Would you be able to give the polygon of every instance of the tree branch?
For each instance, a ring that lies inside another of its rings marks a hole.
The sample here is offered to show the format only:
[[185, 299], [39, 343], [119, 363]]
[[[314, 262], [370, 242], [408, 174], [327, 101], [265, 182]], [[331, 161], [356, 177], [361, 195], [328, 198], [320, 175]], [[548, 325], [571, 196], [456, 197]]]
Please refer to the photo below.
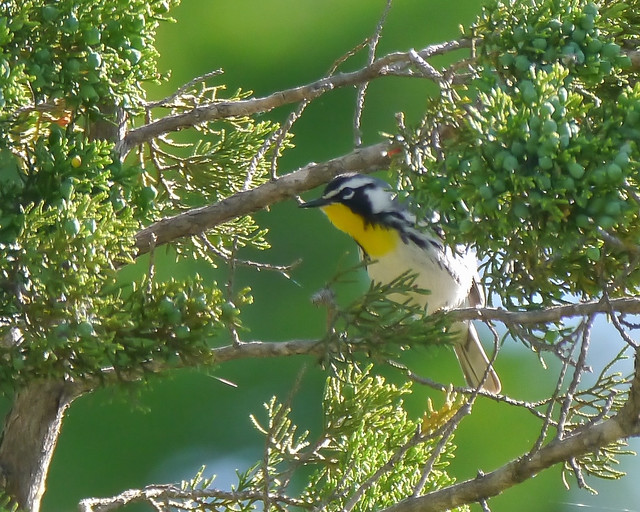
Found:
[[[465, 320], [497, 320], [506, 324], [517, 323], [525, 324], [555, 322], [568, 318], [599, 313], [640, 313], [640, 298], [612, 299], [608, 304], [601, 301], [582, 303], [524, 312], [513, 312], [502, 309], [486, 308], [469, 308], [453, 310], [445, 314], [452, 316], [454, 321]], [[333, 348], [325, 339], [295, 339], [281, 342], [248, 341], [236, 344], [232, 343], [211, 349], [214, 365], [239, 359], [288, 357], [298, 355], [307, 355], [322, 356]], [[112, 368], [105, 368], [98, 379], [87, 379], [77, 382], [79, 392], [85, 392], [105, 383], [104, 379], [115, 374]], [[498, 401], [504, 401], [513, 405], [523, 404], [501, 395], [497, 396], [481, 391], [461, 387], [454, 390], [462, 392], [475, 392]], [[163, 362], [153, 362], [144, 366], [144, 371], [157, 373], [170, 369], [175, 369], [176, 365]], [[444, 390], [446, 386], [420, 377], [409, 371], [409, 378], [439, 389]], [[137, 380], [142, 376], [142, 371], [129, 374], [118, 373], [117, 379]], [[367, 348], [362, 344], [361, 349]], [[187, 362], [183, 366], [190, 366]], [[528, 408], [533, 409], [535, 404]]]
[[451, 509], [466, 504], [481, 501], [499, 494], [505, 490], [532, 477], [545, 469], [562, 462], [578, 457], [624, 438], [640, 434], [640, 356], [636, 353], [636, 370], [627, 402], [616, 416], [561, 439], [556, 439], [529, 457], [523, 457], [511, 462], [492, 472], [419, 497], [405, 499], [397, 504], [384, 510], [383, 512], [438, 512]]
[[[262, 359], [294, 356], [299, 355], [310, 355], [321, 357], [331, 349], [331, 344], [323, 339], [296, 339], [280, 342], [271, 342], [255, 341], [232, 343], [220, 347], [212, 348], [210, 354], [213, 358], [213, 365], [239, 359]], [[98, 376], [89, 377], [67, 384], [77, 395], [91, 391], [108, 383], [113, 383], [125, 381], [131, 382], [140, 380], [147, 373], [160, 373], [171, 369], [199, 366], [203, 363], [199, 361], [185, 362], [178, 364], [161, 361], [152, 361], [142, 365], [139, 369], [126, 372], [120, 371], [116, 373], [113, 367], [103, 368]]]
[[11, 409], [5, 421], [0, 442], [0, 475], [3, 489], [16, 500], [22, 510], [33, 511], [39, 510], [40, 502], [45, 490], [45, 483], [50, 463], [55, 449], [65, 410], [78, 395], [75, 388], [62, 381], [41, 380], [33, 382], [17, 392]]
[[[244, 501], [254, 502], [264, 499], [264, 493], [259, 492], [225, 491], [215, 489], [195, 490], [186, 490], [174, 485], [151, 485], [141, 489], [131, 489], [109, 498], [90, 498], [82, 500], [79, 504], [79, 511], [84, 512], [106, 512], [117, 509], [129, 504], [139, 502], [145, 502], [150, 504], [175, 502], [177, 500], [193, 502], [203, 505], [196, 510], [218, 510], [226, 508], [223, 503], [227, 502], [235, 504]], [[282, 495], [270, 494], [269, 498], [280, 505], [289, 505], [293, 507], [311, 508], [309, 504], [301, 500]], [[216, 507], [215, 501], [224, 502]], [[194, 510], [192, 507], [186, 510]]]
[[326, 182], [338, 174], [345, 172], [370, 172], [389, 166], [392, 159], [389, 152], [393, 144], [389, 141], [355, 150], [348, 154], [320, 164], [311, 163], [293, 172], [259, 186], [253, 189], [239, 192], [212, 205], [190, 210], [172, 217], [163, 219], [140, 231], [136, 236], [136, 246], [139, 256], [148, 252], [153, 242], [157, 247], [183, 237], [197, 235], [217, 225], [238, 217], [250, 214], [283, 200], [291, 198]]
[[468, 308], [453, 310], [447, 313], [455, 320], [467, 320], [498, 321], [504, 324], [538, 324], [558, 322], [568, 318], [589, 316], [593, 314], [602, 313], [608, 313], [640, 314], [640, 298], [634, 297], [626, 297], [605, 301], [601, 300], [550, 307], [528, 311], [509, 311], [502, 308]]
[[[264, 97], [235, 101], [223, 101], [196, 107], [188, 112], [167, 116], [143, 126], [130, 130], [120, 144], [120, 152], [124, 155], [134, 147], [167, 133], [223, 118], [248, 116], [269, 111], [281, 106], [314, 99], [326, 92], [333, 89], [365, 83], [378, 77], [400, 74], [406, 77], [407, 73], [404, 70], [412, 65], [411, 52], [397, 52], [389, 54], [374, 61], [369, 65], [357, 71], [332, 75], [309, 84], [280, 91]], [[471, 47], [471, 41], [462, 39], [431, 45], [416, 53], [423, 59], [458, 49]]]
[[[470, 503], [484, 501], [556, 464], [571, 460], [627, 437], [640, 435], [640, 356], [636, 353], [636, 370], [627, 401], [617, 415], [600, 423], [595, 423], [555, 440], [529, 456], [523, 456], [490, 473], [481, 475], [476, 478], [421, 496], [408, 498], [382, 512], [439, 512]], [[234, 495], [213, 489], [198, 492], [188, 491], [183, 494], [173, 494], [174, 486], [151, 486], [142, 490], [131, 490], [108, 499], [90, 499], [81, 501], [81, 510], [98, 512], [116, 509], [130, 502], [172, 497], [177, 498], [222, 497], [234, 500], [243, 499], [245, 496]], [[321, 353], [325, 348], [319, 340], [294, 340], [286, 343], [270, 343], [254, 342], [233, 346], [227, 346], [216, 349], [220, 362], [243, 357], [271, 357], [307, 353]], [[283, 504], [302, 505], [291, 499], [284, 499]]]
[[320, 356], [326, 352], [328, 347], [324, 340], [309, 340], [302, 339], [298, 340], [291, 340], [283, 342], [264, 342], [260, 341], [244, 342], [229, 345], [212, 349], [215, 363], [221, 363], [236, 359], [259, 358], [267, 358], [284, 357], [296, 355], [303, 355], [307, 354]]
[[[423, 512], [447, 510], [465, 504], [486, 500], [556, 464], [571, 460], [627, 437], [640, 435], [640, 356], [636, 353], [636, 370], [626, 402], [617, 415], [599, 423], [593, 422], [583, 428], [567, 433], [531, 454], [525, 455], [488, 474], [421, 496], [409, 498], [382, 512]], [[232, 344], [212, 349], [216, 362], [220, 363], [236, 359], [278, 357], [306, 354], [323, 355], [329, 348], [324, 340], [313, 340], [300, 339], [284, 342], [262, 342], [258, 341]], [[104, 511], [119, 508], [130, 501], [144, 501], [163, 494], [172, 487], [154, 486], [140, 491], [128, 491], [112, 498], [84, 500], [81, 505], [82, 510]], [[570, 315], [599, 312], [607, 313], [606, 304], [596, 302], [551, 308], [555, 311]], [[611, 302], [611, 307], [631, 310], [638, 306], [637, 302], [620, 299]], [[540, 311], [516, 312], [512, 315], [525, 315], [524, 322], [538, 320], [536, 316]], [[511, 313], [503, 310], [491, 310], [487, 308], [488, 315], [495, 311], [501, 319], [508, 318]], [[468, 309], [450, 312], [454, 315], [460, 314], [460, 318], [468, 318], [463, 315], [475, 310]], [[207, 496], [216, 496], [217, 490], [206, 490]]]

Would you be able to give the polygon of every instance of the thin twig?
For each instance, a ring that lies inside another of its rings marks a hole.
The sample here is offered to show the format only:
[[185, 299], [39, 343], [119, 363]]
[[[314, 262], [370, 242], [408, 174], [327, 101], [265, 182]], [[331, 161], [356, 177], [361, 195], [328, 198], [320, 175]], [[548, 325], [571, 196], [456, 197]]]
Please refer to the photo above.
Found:
[[545, 469], [568, 460], [572, 457], [577, 458], [628, 436], [637, 435], [640, 431], [637, 419], [640, 413], [640, 365], [639, 363], [632, 384], [629, 399], [617, 415], [584, 431], [562, 439], [557, 439], [544, 446], [530, 457], [521, 457], [489, 473], [480, 475], [474, 478], [424, 495], [406, 499], [380, 512], [437, 512], [450, 509], [492, 497], [532, 477]]
[[[621, 320], [613, 309], [609, 295], [605, 289], [605, 294], [602, 299], [609, 308], [609, 318], [612, 323], [619, 333], [622, 338], [627, 344], [635, 349], [639, 347], [638, 343], [628, 334], [626, 330], [623, 326]], [[623, 315], [620, 315], [621, 319]]]
[[580, 466], [577, 462], [575, 456], [569, 459], [568, 463], [572, 470], [578, 484], [578, 487], [583, 489], [588, 487], [584, 478], [582, 470]]
[[413, 492], [414, 497], [421, 494], [435, 464], [446, 445], [464, 417], [470, 414], [477, 395], [477, 388], [467, 402], [463, 404], [446, 424], [440, 439], [430, 456], [422, 471], [421, 477], [414, 487]]
[[551, 344], [545, 340], [540, 338], [519, 324], [506, 324], [509, 328], [509, 332], [515, 339], [519, 339], [526, 345], [538, 354], [543, 366], [546, 366], [542, 358], [542, 354], [550, 352], [560, 361], [572, 364], [570, 353], [567, 353], [567, 342], [565, 337], [558, 342]]
[[567, 371], [569, 367], [569, 359], [568, 359], [562, 361], [562, 366], [556, 382], [556, 385], [548, 403], [543, 425], [536, 441], [527, 455], [529, 459], [540, 450], [547, 436], [550, 426], [556, 426], [557, 431], [557, 423], [553, 419], [553, 414], [554, 408], [562, 389]]
[[[277, 92], [265, 97], [234, 101], [217, 101], [211, 104], [198, 106], [186, 112], [170, 115], [129, 131], [120, 144], [119, 152], [125, 156], [133, 147], [149, 141], [163, 134], [176, 131], [182, 128], [191, 127], [218, 119], [233, 117], [242, 117], [265, 112], [284, 105], [314, 99], [330, 90], [360, 84], [380, 77], [401, 74], [411, 62], [408, 52], [396, 52], [377, 59], [372, 64], [354, 72], [337, 74], [333, 76], [323, 78], [310, 84]], [[424, 59], [463, 48], [469, 48], [471, 41], [463, 39], [428, 46], [417, 53]]]
[[557, 438], [562, 439], [565, 434], [565, 425], [573, 402], [574, 396], [586, 367], [586, 357], [588, 352], [590, 341], [591, 329], [593, 322], [593, 317], [589, 317], [580, 327], [581, 335], [580, 351], [577, 362], [574, 369], [572, 379], [565, 394], [558, 421], [557, 432]]
[[[79, 505], [80, 512], [106, 512], [117, 509], [129, 504], [139, 502], [147, 502], [158, 508], [163, 506], [157, 501], [181, 500], [173, 502], [173, 506], [193, 510], [193, 507], [186, 507], [184, 501], [189, 501], [204, 505], [209, 500], [217, 500], [233, 504], [256, 501], [262, 499], [262, 493], [254, 491], [227, 491], [215, 489], [183, 489], [175, 485], [151, 485], [141, 489], [133, 489], [125, 491], [118, 495], [108, 498], [90, 498], [82, 500]], [[308, 504], [302, 500], [289, 497], [284, 495], [270, 494], [269, 498], [273, 502], [294, 507], [311, 508]]]
[[433, 435], [425, 436], [418, 431], [401, 447], [392, 454], [385, 464], [381, 466], [368, 478], [353, 493], [343, 508], [341, 512], [351, 512], [358, 503], [365, 492], [385, 474], [393, 470], [397, 464], [405, 455], [409, 450], [419, 444], [424, 442], [429, 438], [433, 438]]
[[[540, 419], [545, 419], [546, 415], [537, 410], [537, 409], [551, 401], [551, 398], [533, 402], [518, 400], [505, 395], [490, 393], [484, 390], [480, 389], [478, 395], [492, 400], [499, 403], [504, 403], [515, 407], [524, 408]], [[409, 379], [419, 384], [428, 386], [439, 391], [445, 391], [451, 388], [454, 392], [462, 394], [470, 394], [476, 389], [474, 388], [455, 386], [451, 386], [436, 382], [426, 377], [420, 376], [405, 368], [406, 374]]]
[[[451, 419], [446, 424], [446, 429], [443, 433], [441, 438], [423, 469], [421, 476], [418, 482], [414, 487], [413, 492], [413, 497], [417, 496], [421, 493], [436, 462], [446, 445], [464, 417], [471, 414], [473, 406], [477, 397], [482, 393], [482, 381], [471, 393], [467, 401], [459, 408]], [[488, 375], [488, 368], [484, 377], [486, 379]]]
[[616, 393], [612, 391], [607, 397], [605, 402], [599, 410], [597, 414], [590, 418], [588, 422], [582, 425], [577, 426], [572, 430], [572, 434], [574, 434], [588, 428], [592, 425], [597, 423], [606, 418], [609, 414], [615, 401]]
[[274, 444], [274, 439], [281, 428], [282, 424], [281, 420], [285, 417], [291, 408], [291, 404], [295, 395], [299, 390], [303, 377], [307, 370], [307, 366], [304, 364], [298, 372], [295, 380], [285, 402], [281, 405], [279, 410], [276, 414], [270, 421], [270, 427], [265, 438], [265, 444], [262, 461], [262, 470], [263, 480], [262, 499], [264, 510], [268, 511], [272, 503], [271, 494], [271, 489], [272, 476], [270, 472], [271, 462], [271, 450]]
[[153, 108], [164, 106], [173, 102], [176, 98], [181, 97], [189, 90], [196, 85], [205, 81], [212, 77], [221, 75], [225, 72], [221, 69], [217, 69], [206, 73], [200, 76], [194, 78], [180, 87], [173, 93], [163, 99], [146, 103], [145, 106], [149, 110]]
[[[236, 255], [238, 247], [238, 237], [236, 236], [233, 241], [229, 257], [227, 261], [228, 271], [228, 276], [225, 288], [225, 292], [227, 297], [227, 301], [235, 307], [234, 302], [234, 294], [233, 290], [236, 271]], [[238, 346], [242, 343], [240, 339], [236, 324], [232, 321], [227, 323], [227, 327], [231, 335], [232, 341], [234, 346]]]
[[[303, 99], [298, 105], [295, 110], [290, 113], [285, 121], [275, 133], [273, 153], [271, 160], [270, 174], [272, 180], [277, 179], [277, 163], [280, 150], [287, 137], [296, 121], [301, 117], [307, 106], [311, 103], [312, 99]], [[326, 75], [328, 77], [333, 76], [336, 72], [339, 66], [365, 46], [366, 46], [366, 41], [352, 49], [340, 58], [335, 61], [329, 69]]]
[[408, 52], [411, 62], [417, 66], [423, 76], [430, 79], [435, 81], [440, 84], [443, 80], [443, 75], [424, 59], [420, 55], [416, 50], [412, 49]]
[[[290, 264], [280, 265], [236, 258], [236, 266], [240, 266], [252, 268], [261, 271], [263, 270], [275, 272], [280, 274], [287, 279], [292, 280], [290, 272], [302, 262], [302, 259], [297, 259]], [[231, 256], [230, 251], [215, 246], [203, 233], [197, 236], [207, 249], [224, 261], [228, 263]]]
[[[370, 82], [366, 81], [358, 85], [356, 96], [356, 106], [354, 118], [354, 146], [359, 148], [362, 144], [362, 138], [361, 123], [365, 100], [367, 90]], [[387, 0], [385, 8], [379, 20], [374, 33], [369, 39], [368, 44], [369, 49], [368, 56], [367, 65], [371, 66], [375, 61], [377, 46], [381, 37], [382, 31], [392, 4], [392, 0]]]
[[153, 282], [155, 278], [155, 250], [156, 242], [155, 237], [152, 238], [151, 247], [149, 253], [148, 276], [148, 287], [147, 292], [150, 293]]
[[[273, 144], [273, 154], [271, 159], [270, 172], [272, 181], [277, 179], [277, 165], [279, 153], [282, 146], [296, 121], [301, 117], [307, 106], [311, 103], [312, 99], [303, 99], [298, 105], [295, 110], [290, 113], [285, 121], [263, 145], [263, 147], [271, 147]], [[328, 77], [334, 75], [338, 66], [338, 62], [343, 62], [340, 60], [332, 65], [326, 76]], [[346, 61], [347, 56], [352, 55], [355, 49], [343, 57]]]
[[488, 505], [487, 501], [483, 499], [478, 502], [484, 512], [491, 512], [491, 510], [489, 506]]

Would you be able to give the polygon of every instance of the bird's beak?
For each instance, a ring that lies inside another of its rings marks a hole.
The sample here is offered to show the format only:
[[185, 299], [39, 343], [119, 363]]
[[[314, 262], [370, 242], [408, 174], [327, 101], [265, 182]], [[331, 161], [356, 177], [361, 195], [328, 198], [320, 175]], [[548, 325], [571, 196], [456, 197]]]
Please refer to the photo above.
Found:
[[299, 207], [304, 208], [309, 208], [320, 207], [328, 205], [331, 201], [321, 197], [320, 198], [303, 203], [299, 205]]

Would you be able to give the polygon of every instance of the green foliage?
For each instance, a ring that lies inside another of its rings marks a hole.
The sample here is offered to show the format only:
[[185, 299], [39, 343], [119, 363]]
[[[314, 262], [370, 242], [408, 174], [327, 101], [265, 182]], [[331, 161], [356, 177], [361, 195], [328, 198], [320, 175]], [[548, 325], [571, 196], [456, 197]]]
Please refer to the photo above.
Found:
[[[268, 179], [272, 151], [266, 143], [278, 126], [245, 118], [201, 126], [198, 143], [177, 146], [167, 138], [140, 147], [134, 158], [119, 153], [117, 125], [151, 115], [151, 107], [146, 103], [143, 83], [160, 78], [156, 68], [155, 31], [175, 1], [32, 1], [3, 3], [0, 27], [0, 355], [5, 362], [0, 373], [0, 390], [15, 389], [34, 377], [103, 379], [108, 373], [127, 380], [161, 367], [211, 363], [210, 342], [225, 329], [241, 326], [239, 307], [251, 301], [246, 289], [233, 298], [222, 294], [217, 283], [205, 283], [200, 277], [157, 283], [151, 270], [148, 277], [125, 280], [118, 271], [136, 258], [135, 235], [147, 223], [180, 210], [213, 202]], [[219, 227], [198, 244], [199, 256], [228, 259], [233, 249], [248, 245], [265, 248], [264, 233], [249, 216]], [[194, 108], [188, 101], [216, 101], [215, 95], [222, 86], [204, 87], [196, 94], [197, 82], [165, 104], [174, 114]], [[185, 242], [178, 246], [179, 251], [193, 246]]]
[[[264, 425], [252, 416], [253, 422], [266, 439], [264, 460], [239, 476], [239, 482], [234, 491], [236, 499], [208, 503], [204, 510], [223, 505], [228, 510], [274, 509], [284, 504], [328, 510], [368, 510], [389, 506], [411, 495], [421, 478], [425, 463], [434, 458], [423, 491], [427, 492], [450, 485], [454, 480], [445, 472], [455, 448], [450, 437], [438, 453], [433, 452], [442, 437], [434, 434], [450, 416], [433, 410], [429, 415], [431, 429], [422, 436], [418, 422], [410, 419], [404, 407], [403, 398], [412, 391], [409, 382], [400, 387], [386, 382], [384, 378], [370, 375], [370, 368], [362, 372], [353, 367], [348, 367], [327, 380], [323, 402], [324, 417], [323, 430], [316, 441], [310, 441], [308, 432], [300, 432], [290, 417], [291, 409], [288, 404], [279, 403], [274, 397], [266, 406], [268, 419]], [[299, 497], [291, 497], [287, 492], [290, 484], [299, 485], [302, 477], [306, 483]], [[451, 402], [444, 406], [450, 412]], [[265, 501], [267, 492], [270, 502]]]
[[[327, 337], [327, 342], [335, 342], [335, 346], [344, 357], [348, 351], [363, 348], [376, 357], [397, 355], [399, 351], [413, 347], [431, 347], [456, 340], [456, 333], [447, 331], [451, 324], [444, 314], [425, 315], [423, 308], [418, 305], [419, 300], [413, 300], [418, 296], [429, 294], [428, 290], [419, 289], [414, 283], [415, 276], [408, 272], [402, 274], [387, 284], [372, 282], [366, 292], [342, 308], [333, 303], [333, 287], [338, 283], [351, 277], [354, 267], [336, 275], [326, 288], [313, 298], [314, 302], [327, 307], [329, 318]], [[392, 300], [391, 296], [404, 297], [404, 301]], [[355, 268], [362, 267], [362, 263]]]
[[14, 230], [19, 227], [19, 219], [10, 220], [7, 216], [16, 215], [31, 202], [43, 201], [48, 204], [60, 205], [62, 200], [68, 200], [72, 192], [94, 194], [106, 191], [116, 211], [130, 206], [136, 219], [148, 220], [156, 207], [155, 196], [144, 178], [144, 169], [137, 163], [122, 164], [119, 156], [112, 151], [116, 140], [95, 141], [101, 123], [113, 130], [118, 123], [116, 108], [128, 110], [129, 115], [142, 112], [145, 94], [142, 86], [145, 81], [157, 79], [156, 63], [157, 53], [152, 43], [158, 24], [173, 2], [161, 0], [147, 2], [95, 1], [79, 2], [57, 1], [4, 2], [5, 17], [0, 17], [1, 48], [0, 65], [6, 72], [0, 76], [0, 119], [0, 149], [4, 157], [0, 180], [11, 183], [10, 187], [3, 187], [2, 220], [1, 230], [12, 224]]
[[15, 503], [15, 499], [8, 495], [3, 492], [0, 492], [0, 512], [19, 512], [19, 507], [17, 503]]
[[527, 79], [533, 70], [551, 71], [554, 64], [561, 63], [571, 71], [572, 76], [589, 85], [597, 85], [619, 69], [630, 65], [629, 57], [621, 54], [621, 49], [612, 32], [613, 26], [610, 8], [601, 13], [598, 4], [581, 0], [560, 1], [556, 0], [541, 0], [532, 3], [495, 1], [486, 6], [471, 31], [482, 36], [482, 58], [489, 60], [498, 73], [519, 80]]
[[[390, 506], [411, 495], [420, 480], [425, 466], [438, 443], [440, 436], [420, 436], [418, 422], [411, 420], [404, 409], [402, 397], [411, 392], [411, 385], [407, 383], [400, 387], [387, 383], [381, 376], [371, 376], [368, 369], [361, 373], [352, 367], [328, 380], [323, 400], [325, 420], [326, 462], [311, 478], [307, 487], [308, 498], [325, 505], [327, 510], [342, 510], [349, 504], [354, 511], [365, 511]], [[455, 447], [449, 437], [443, 450], [437, 455], [422, 492], [428, 492], [451, 485], [454, 481], [446, 472], [448, 459], [452, 458]], [[353, 502], [354, 496], [358, 496], [357, 502]]]
[[[213, 487], [215, 477], [204, 478], [204, 467], [192, 478], [177, 485], [146, 486], [134, 499], [154, 506], [159, 503], [169, 503], [177, 509], [187, 508], [195, 512], [220, 511], [236, 512], [297, 510], [358, 511], [386, 508], [416, 493], [435, 491], [450, 485], [455, 481], [445, 472], [455, 452], [449, 422], [466, 403], [451, 393], [446, 394], [443, 406], [434, 410], [430, 399], [422, 421], [410, 420], [402, 400], [412, 392], [410, 383], [399, 386], [386, 382], [383, 377], [370, 375], [371, 367], [362, 371], [347, 365], [327, 380], [322, 403], [324, 414], [323, 428], [314, 441], [308, 431], [301, 432], [292, 419], [291, 395], [286, 403], [280, 403], [275, 396], [265, 406], [267, 418], [262, 423], [252, 414], [251, 419], [255, 427], [265, 437], [263, 458], [246, 471], [237, 472], [238, 482], [228, 491]], [[468, 511], [468, 507], [462, 506], [453, 510]]]
[[[0, 192], [0, 242], [11, 243], [24, 227], [24, 210], [28, 205], [40, 202], [44, 205], [54, 207], [62, 211], [78, 207], [72, 204], [76, 201], [85, 201], [90, 197], [101, 196], [101, 201], [110, 204], [109, 208], [119, 215], [144, 219], [153, 204], [143, 198], [143, 188], [139, 182], [139, 170], [132, 166], [124, 167], [112, 156], [112, 144], [104, 141], [87, 141], [82, 132], [68, 132], [52, 123], [48, 135], [35, 137], [33, 146], [20, 147], [12, 146], [11, 149], [21, 152], [18, 158], [5, 151], [6, 161], [0, 172], [0, 182], [3, 186]], [[126, 211], [123, 209], [126, 204], [133, 206]], [[132, 231], [137, 226], [130, 225]]]
[[[175, 136], [166, 135], [150, 144], [148, 148], [142, 147], [138, 149], [138, 158], [155, 170], [145, 172], [145, 180], [156, 192], [161, 214], [168, 215], [205, 204], [212, 204], [240, 191], [258, 186], [270, 178], [272, 162], [286, 149], [292, 146], [289, 135], [280, 137], [279, 125], [270, 121], [258, 121], [249, 117], [235, 117], [197, 126], [198, 138], [177, 141]], [[228, 259], [236, 249], [248, 246], [258, 249], [265, 249], [269, 247], [265, 239], [266, 231], [258, 226], [252, 217], [246, 216], [215, 227], [200, 237], [178, 241], [175, 246], [179, 254], [187, 254], [214, 264], [218, 258]], [[199, 77], [181, 96], [167, 98], [153, 104], [157, 109], [163, 108], [166, 115], [179, 115], [191, 112], [196, 107], [222, 101], [240, 101], [248, 97], [249, 93], [238, 90], [226, 97], [223, 96], [224, 86], [205, 84], [206, 77]]]
[[129, 1], [112, 0], [102, 1], [64, 1], [28, 0], [3, 2], [3, 15], [0, 19], [0, 99], [0, 107], [16, 107], [32, 101], [39, 103], [44, 101], [63, 100], [69, 108], [95, 109], [103, 100], [134, 108], [143, 96], [141, 82], [157, 79], [156, 62], [157, 54], [153, 42], [158, 24], [175, 0]]
[[[8, 211], [16, 216], [31, 200], [56, 204], [73, 190], [91, 193], [107, 190], [116, 211], [131, 208], [136, 219], [146, 222], [184, 210], [217, 201], [248, 186], [255, 186], [269, 178], [271, 157], [290, 145], [286, 136], [274, 150], [269, 143], [279, 126], [268, 121], [257, 122], [247, 117], [229, 119], [199, 126], [197, 140], [175, 142], [167, 135], [137, 148], [137, 156], [122, 162], [123, 155], [116, 153], [117, 128], [124, 120], [133, 125], [153, 119], [152, 109], [167, 108], [170, 115], [187, 112], [205, 103], [218, 102], [222, 85], [204, 86], [204, 79], [196, 80], [171, 98], [153, 103], [146, 103], [143, 83], [161, 78], [156, 69], [157, 52], [153, 44], [157, 27], [175, 1], [166, 0], [123, 2], [118, 0], [77, 2], [65, 1], [56, 2], [36, 1], [5, 3], [6, 17], [0, 17], [0, 50], [0, 100], [0, 126], [2, 133], [0, 140], [0, 181], [9, 174], [12, 188], [2, 190], [11, 199], [2, 205], [0, 228], [21, 221], [2, 217]], [[252, 246], [265, 249], [265, 232], [248, 216], [215, 229], [205, 241], [176, 243], [178, 250], [212, 261], [214, 257], [228, 257], [230, 247]], [[232, 101], [246, 98], [248, 93], [237, 91], [227, 98]]]
[[24, 213], [23, 227], [13, 243], [0, 245], [1, 273], [0, 305], [3, 315], [0, 337], [17, 336], [19, 340], [0, 349], [8, 364], [3, 365], [0, 375], [0, 388], [16, 386], [33, 377], [84, 377], [101, 375], [105, 368], [112, 368], [117, 372], [137, 371], [144, 368], [143, 363], [182, 360], [207, 362], [209, 350], [206, 343], [225, 326], [223, 306], [226, 301], [218, 288], [204, 285], [200, 279], [184, 283], [172, 281], [164, 283], [144, 282], [118, 286], [115, 265], [131, 261], [134, 233], [138, 225], [126, 212], [118, 216], [104, 194], [72, 196], [60, 206], [30, 205]]
[[[612, 293], [634, 292], [640, 284], [640, 274], [627, 248], [640, 242], [637, 188], [639, 184], [640, 90], [629, 73], [629, 59], [621, 53], [622, 36], [610, 15], [629, 18], [639, 14], [626, 4], [600, 6], [582, 1], [539, 0], [532, 3], [502, 1], [489, 3], [471, 30], [478, 39], [477, 74], [472, 81], [457, 88], [457, 95], [444, 95], [434, 103], [432, 114], [417, 132], [407, 133], [410, 166], [423, 175], [412, 180], [418, 198], [448, 218], [448, 234], [454, 242], [473, 243], [485, 262], [485, 275], [491, 289], [513, 305], [561, 302], [567, 294], [596, 296], [605, 284]], [[418, 142], [430, 133], [444, 128], [448, 135], [443, 141], [443, 159]], [[605, 242], [617, 238], [618, 244]]]

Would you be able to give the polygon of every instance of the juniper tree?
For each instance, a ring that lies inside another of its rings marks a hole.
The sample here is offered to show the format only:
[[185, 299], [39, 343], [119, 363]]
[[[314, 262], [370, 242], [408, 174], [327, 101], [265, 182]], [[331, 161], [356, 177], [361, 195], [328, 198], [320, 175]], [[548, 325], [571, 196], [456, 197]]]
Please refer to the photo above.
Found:
[[[7, 507], [38, 511], [65, 411], [77, 396], [182, 367], [220, 365], [232, 359], [313, 354], [321, 359], [328, 371], [323, 423], [317, 436], [300, 432], [290, 417], [291, 403], [275, 398], [267, 404], [266, 419], [254, 415], [255, 426], [266, 438], [264, 459], [241, 474], [234, 492], [219, 490], [203, 473], [180, 485], [149, 487], [110, 498], [87, 498], [81, 510], [110, 510], [134, 501], [148, 502], [160, 511], [182, 506], [195, 510], [232, 509], [445, 510], [478, 502], [488, 509], [487, 499], [557, 463], [584, 488], [588, 477], [620, 478], [614, 466], [627, 438], [640, 432], [640, 373], [622, 374], [615, 365], [625, 357], [638, 358], [633, 317], [640, 309], [637, 298], [640, 106], [637, 43], [639, 4], [612, 1], [540, 0], [526, 4], [496, 0], [479, 10], [476, 21], [453, 40], [419, 49], [376, 56], [384, 15], [370, 38], [317, 81], [258, 98], [242, 91], [228, 94], [217, 71], [195, 78], [165, 99], [147, 99], [144, 84], [162, 79], [156, 66], [155, 33], [175, 1], [10, 1], [0, 2], [0, 339], [2, 391], [14, 400], [0, 441], [0, 469]], [[226, 263], [232, 273], [242, 247], [268, 248], [267, 235], [251, 214], [280, 201], [289, 200], [345, 171], [369, 172], [389, 169], [401, 194], [412, 194], [424, 213], [440, 212], [448, 244], [465, 243], [477, 250], [489, 296], [506, 307], [460, 310], [424, 317], [413, 305], [388, 302], [386, 295], [412, 288], [410, 274], [386, 286], [373, 285], [364, 296], [343, 307], [332, 300], [332, 282], [315, 299], [327, 308], [327, 332], [323, 339], [266, 343], [241, 339], [242, 308], [251, 301], [251, 291], [203, 281], [199, 276], [161, 280], [155, 276], [154, 251], [170, 244], [177, 259], [186, 255], [209, 264]], [[537, 354], [560, 361], [554, 394], [538, 402], [437, 383], [409, 367], [395, 367], [407, 384], [394, 386], [361, 363], [364, 356], [387, 366], [401, 349], [451, 342], [445, 327], [460, 319], [482, 320], [493, 329], [496, 358], [507, 335]], [[410, 127], [399, 114], [396, 134], [331, 160], [291, 170], [278, 166], [280, 155], [291, 147], [291, 131], [309, 103], [337, 88], [355, 86], [354, 131], [358, 135], [368, 83], [389, 76], [428, 80], [439, 86], [418, 124]], [[521, 407], [540, 420], [540, 436], [522, 457], [476, 479], [456, 484], [447, 463], [455, 454], [453, 434], [478, 400], [494, 400], [508, 407]], [[590, 335], [595, 318], [606, 315], [619, 332], [620, 354], [602, 368], [594, 383], [581, 385], [589, 345], [603, 342]], [[422, 419], [409, 418], [402, 400], [413, 387], [425, 385], [440, 392], [442, 406], [427, 406]], [[142, 277], [126, 278], [120, 270], [149, 254], [149, 267]], [[340, 71], [345, 59], [368, 48], [367, 63], [357, 71]], [[258, 115], [288, 105], [291, 113], [281, 125]], [[177, 130], [194, 130], [195, 142], [177, 142]], [[448, 54], [454, 64], [435, 66], [432, 57]], [[288, 484], [300, 473], [306, 481], [297, 491]]]

